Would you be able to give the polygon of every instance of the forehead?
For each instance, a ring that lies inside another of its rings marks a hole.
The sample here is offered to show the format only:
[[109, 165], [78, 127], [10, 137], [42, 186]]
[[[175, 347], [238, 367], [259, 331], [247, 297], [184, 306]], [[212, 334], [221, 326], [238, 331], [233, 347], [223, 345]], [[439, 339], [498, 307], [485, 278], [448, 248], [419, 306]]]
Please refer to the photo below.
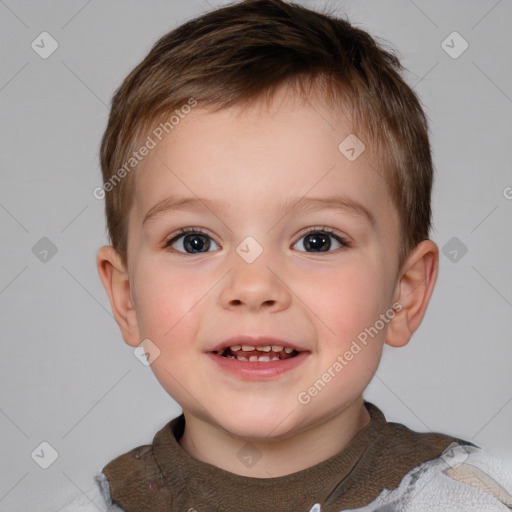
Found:
[[[343, 196], [348, 202], [357, 203], [377, 219], [388, 213], [393, 214], [383, 170], [378, 164], [371, 144], [358, 138], [341, 110], [337, 111], [312, 96], [304, 100], [288, 89], [281, 89], [270, 104], [261, 102], [227, 108], [215, 112], [197, 107], [181, 118], [169, 133], [162, 138], [140, 164], [136, 176], [136, 192], [131, 220], [141, 225], [150, 210], [167, 198], [208, 198], [222, 210], [242, 211], [261, 215], [264, 208], [266, 215], [281, 213], [301, 198]], [[201, 201], [196, 201], [196, 206], [201, 207]]]

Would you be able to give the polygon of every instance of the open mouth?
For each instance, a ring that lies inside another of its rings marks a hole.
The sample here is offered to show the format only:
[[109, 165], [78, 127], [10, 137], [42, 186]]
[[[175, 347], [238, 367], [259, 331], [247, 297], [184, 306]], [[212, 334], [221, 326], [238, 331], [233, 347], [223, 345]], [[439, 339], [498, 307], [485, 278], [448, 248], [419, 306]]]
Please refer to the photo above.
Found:
[[229, 359], [235, 359], [240, 361], [261, 362], [265, 362], [281, 360], [293, 358], [300, 353], [292, 348], [275, 345], [254, 346], [246, 345], [233, 345], [235, 346], [226, 347], [219, 351], [214, 351], [213, 353]]

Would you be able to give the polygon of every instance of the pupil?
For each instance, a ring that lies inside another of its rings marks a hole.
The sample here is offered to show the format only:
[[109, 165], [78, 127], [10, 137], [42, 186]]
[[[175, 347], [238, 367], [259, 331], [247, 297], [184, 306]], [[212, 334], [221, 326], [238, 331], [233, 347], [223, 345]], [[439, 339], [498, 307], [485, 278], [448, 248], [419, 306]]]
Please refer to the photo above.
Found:
[[201, 250], [206, 248], [206, 251], [209, 247], [208, 239], [204, 235], [194, 234], [185, 236], [184, 241], [184, 245], [186, 250], [191, 249], [190, 253], [191, 252], [201, 252]]
[[326, 250], [330, 249], [331, 244], [329, 236], [325, 234], [320, 233], [314, 233], [316, 234], [307, 235], [305, 239], [306, 243], [305, 244], [307, 248], [311, 249], [315, 252], [320, 252], [320, 250], [325, 244], [327, 245]]

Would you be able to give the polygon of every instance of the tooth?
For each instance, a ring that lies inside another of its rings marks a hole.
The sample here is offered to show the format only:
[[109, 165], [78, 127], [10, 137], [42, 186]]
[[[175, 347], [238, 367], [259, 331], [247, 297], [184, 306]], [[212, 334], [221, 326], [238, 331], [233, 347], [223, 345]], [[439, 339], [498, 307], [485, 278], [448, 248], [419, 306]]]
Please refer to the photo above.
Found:
[[255, 356], [250, 356], [249, 359], [249, 361], [254, 362], [254, 361], [258, 361], [258, 356], [253, 355]]
[[291, 348], [286, 347], [285, 349], [284, 349], [287, 354], [291, 354], [289, 353], [293, 352], [293, 349]]
[[265, 352], [269, 352], [271, 349], [271, 347], [267, 345], [268, 346], [262, 346], [256, 347], [256, 350]]
[[234, 359], [237, 359], [241, 361], [248, 361], [248, 358], [244, 356], [238, 356]]
[[255, 347], [253, 346], [242, 346], [242, 351], [251, 351], [255, 350]]
[[270, 357], [268, 356], [260, 356], [258, 359], [258, 361], [270, 361]]
[[275, 352], [281, 352], [283, 350], [283, 346], [272, 345], [272, 350]]
[[271, 361], [279, 360], [279, 357], [275, 356], [277, 357], [273, 357], [272, 356]]
[[230, 349], [235, 352], [239, 350], [240, 350], [241, 346], [237, 345], [235, 346], [231, 346]]

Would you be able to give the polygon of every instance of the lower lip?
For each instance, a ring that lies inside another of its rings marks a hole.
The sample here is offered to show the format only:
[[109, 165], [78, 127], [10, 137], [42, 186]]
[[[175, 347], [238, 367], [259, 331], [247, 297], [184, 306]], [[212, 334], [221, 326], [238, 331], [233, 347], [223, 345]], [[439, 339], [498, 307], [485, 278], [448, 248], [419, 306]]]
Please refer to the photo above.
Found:
[[300, 366], [305, 360], [310, 352], [300, 352], [299, 354], [291, 358], [274, 361], [261, 362], [257, 361], [241, 361], [234, 359], [223, 357], [217, 354], [211, 353], [207, 354], [215, 363], [219, 365], [221, 369], [238, 377], [250, 380], [256, 380], [269, 379], [277, 377]]

